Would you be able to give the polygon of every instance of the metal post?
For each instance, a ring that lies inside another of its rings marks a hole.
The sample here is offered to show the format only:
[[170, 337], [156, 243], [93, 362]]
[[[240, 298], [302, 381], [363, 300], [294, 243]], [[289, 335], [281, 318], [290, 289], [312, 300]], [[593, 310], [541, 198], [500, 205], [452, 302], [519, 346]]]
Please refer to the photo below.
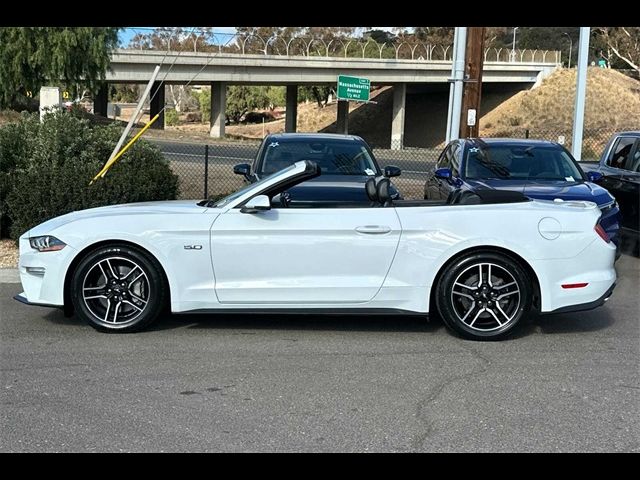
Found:
[[341, 134], [348, 134], [349, 107], [349, 101], [345, 100], [338, 100], [337, 113], [336, 133]]
[[572, 48], [572, 46], [573, 42], [571, 37], [568, 33], [564, 32], [563, 35], [567, 36], [570, 41], [570, 46], [568, 60], [568, 67], [570, 70], [571, 66]]
[[454, 40], [452, 52], [452, 63], [451, 78], [449, 95], [448, 110], [447, 117], [445, 139], [446, 137], [445, 143], [448, 144], [451, 139], [451, 124], [453, 104], [454, 92], [454, 84], [453, 80], [455, 76], [455, 69], [457, 50], [458, 52], [457, 46], [459, 41], [459, 37], [457, 34], [457, 28], [456, 26], [454, 36]]
[[531, 130], [527, 129], [525, 131], [525, 138], [528, 139], [529, 139], [530, 135], [530, 131]]
[[135, 110], [131, 117], [120, 138], [109, 158], [107, 162], [108, 163], [114, 158], [122, 146], [125, 139], [129, 133], [134, 123], [136, 122], [145, 102], [151, 91], [153, 85], [160, 71], [160, 65], [157, 65], [154, 70], [148, 83], [142, 95], [139, 100]]
[[583, 134], [587, 71], [588, 63], [588, 53], [589, 45], [590, 27], [580, 27], [580, 33], [577, 72], [576, 92], [574, 113], [572, 143], [572, 153], [575, 159], [580, 161], [581, 159]]
[[454, 53], [453, 68], [453, 95], [450, 122], [447, 142], [459, 138], [461, 109], [465, 66], [465, 58], [467, 27], [456, 27], [455, 35], [458, 39]]
[[516, 37], [516, 32], [519, 27], [514, 27], [513, 33], [513, 37], [512, 54], [511, 52], [512, 57], [511, 61], [514, 62], [515, 62], [515, 55]]
[[208, 199], [208, 177], [209, 155], [209, 145], [205, 143], [205, 153], [204, 174], [204, 199]]

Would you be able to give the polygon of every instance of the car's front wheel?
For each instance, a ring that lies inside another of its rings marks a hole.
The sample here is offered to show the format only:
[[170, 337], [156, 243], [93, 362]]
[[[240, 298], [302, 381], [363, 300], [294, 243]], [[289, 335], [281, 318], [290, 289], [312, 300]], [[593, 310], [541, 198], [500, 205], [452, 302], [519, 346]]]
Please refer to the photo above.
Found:
[[480, 340], [499, 339], [509, 334], [530, 310], [532, 299], [531, 280], [520, 264], [509, 256], [494, 252], [480, 252], [466, 255], [447, 266], [440, 279], [436, 291], [436, 305], [443, 320], [448, 327], [466, 338]]
[[97, 330], [111, 332], [131, 332], [143, 329], [157, 319], [164, 305], [166, 293], [166, 287], [160, 265], [157, 261], [144, 252], [128, 245], [109, 245], [92, 250], [77, 264], [70, 285], [70, 295], [76, 314]]

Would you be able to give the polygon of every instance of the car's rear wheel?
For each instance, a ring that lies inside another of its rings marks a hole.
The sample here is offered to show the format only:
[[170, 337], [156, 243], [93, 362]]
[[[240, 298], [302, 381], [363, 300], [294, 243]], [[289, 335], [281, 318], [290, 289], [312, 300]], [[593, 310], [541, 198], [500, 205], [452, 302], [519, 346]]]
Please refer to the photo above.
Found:
[[160, 265], [157, 261], [139, 249], [126, 245], [109, 245], [91, 251], [79, 262], [73, 274], [70, 295], [77, 315], [98, 330], [110, 332], [131, 332], [143, 329], [156, 320], [161, 312], [165, 301], [166, 287]]
[[532, 294], [531, 280], [520, 264], [509, 256], [494, 252], [480, 252], [466, 255], [447, 266], [440, 279], [436, 291], [436, 305], [443, 320], [448, 327], [464, 337], [477, 340], [499, 339], [509, 335], [531, 308]]

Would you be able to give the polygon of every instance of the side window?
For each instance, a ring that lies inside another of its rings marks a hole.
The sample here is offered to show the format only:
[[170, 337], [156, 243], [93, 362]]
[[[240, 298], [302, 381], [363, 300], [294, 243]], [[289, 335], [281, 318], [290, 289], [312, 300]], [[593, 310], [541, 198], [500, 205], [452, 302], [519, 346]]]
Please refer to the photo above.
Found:
[[637, 138], [634, 152], [632, 157], [629, 163], [627, 164], [626, 169], [635, 172], [640, 172], [640, 139]]
[[459, 177], [460, 167], [460, 153], [461, 147], [459, 143], [455, 143], [452, 148], [450, 162], [449, 167], [452, 171], [452, 175], [455, 177]]
[[624, 169], [634, 144], [635, 138], [631, 137], [621, 137], [616, 141], [606, 162], [607, 165], [614, 168]]

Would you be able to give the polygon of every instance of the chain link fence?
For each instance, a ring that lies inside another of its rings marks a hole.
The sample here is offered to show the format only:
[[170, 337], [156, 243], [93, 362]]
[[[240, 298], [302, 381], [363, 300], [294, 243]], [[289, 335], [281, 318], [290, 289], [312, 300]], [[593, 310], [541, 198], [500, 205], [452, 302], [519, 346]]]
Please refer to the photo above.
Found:
[[[195, 144], [152, 140], [160, 149], [180, 181], [180, 198], [187, 199], [218, 198], [235, 191], [243, 185], [243, 176], [232, 173], [234, 165], [242, 163], [252, 164], [259, 148], [260, 142], [243, 142], [233, 143], [229, 142], [210, 144]], [[432, 170], [442, 148], [393, 150], [374, 148], [373, 152], [381, 168], [391, 164], [402, 168], [402, 175], [393, 179], [394, 183], [406, 199], [423, 199], [425, 181]]]
[[[251, 164], [256, 156], [260, 142], [245, 141], [202, 144], [163, 141], [152, 139], [158, 146], [180, 180], [180, 198], [187, 199], [218, 198], [235, 191], [244, 184], [242, 176], [233, 173], [234, 165], [242, 163]], [[433, 148], [406, 148], [399, 150], [372, 147], [379, 166], [383, 168], [388, 165], [396, 165], [402, 169], [402, 175], [392, 180], [405, 199], [424, 199], [424, 186], [427, 179], [433, 172], [435, 163], [445, 145], [440, 145]], [[589, 161], [598, 160], [607, 142], [616, 131], [639, 130], [638, 126], [628, 128], [586, 129], [583, 136], [582, 160]], [[567, 149], [571, 150], [572, 131], [559, 129], [538, 130], [530, 129], [515, 129], [507, 133], [503, 132], [496, 136], [511, 138], [526, 138], [547, 140], [563, 144]]]
[[[600, 157], [607, 143], [616, 132], [635, 130], [639, 130], [640, 126], [629, 126], [625, 127], [603, 128], [596, 128], [584, 129], [583, 134], [581, 160], [586, 161], [597, 161]], [[527, 138], [545, 140], [559, 143], [563, 145], [570, 151], [572, 150], [572, 130], [568, 129], [514, 129], [507, 132], [501, 132], [491, 135], [493, 137], [518, 138]]]

